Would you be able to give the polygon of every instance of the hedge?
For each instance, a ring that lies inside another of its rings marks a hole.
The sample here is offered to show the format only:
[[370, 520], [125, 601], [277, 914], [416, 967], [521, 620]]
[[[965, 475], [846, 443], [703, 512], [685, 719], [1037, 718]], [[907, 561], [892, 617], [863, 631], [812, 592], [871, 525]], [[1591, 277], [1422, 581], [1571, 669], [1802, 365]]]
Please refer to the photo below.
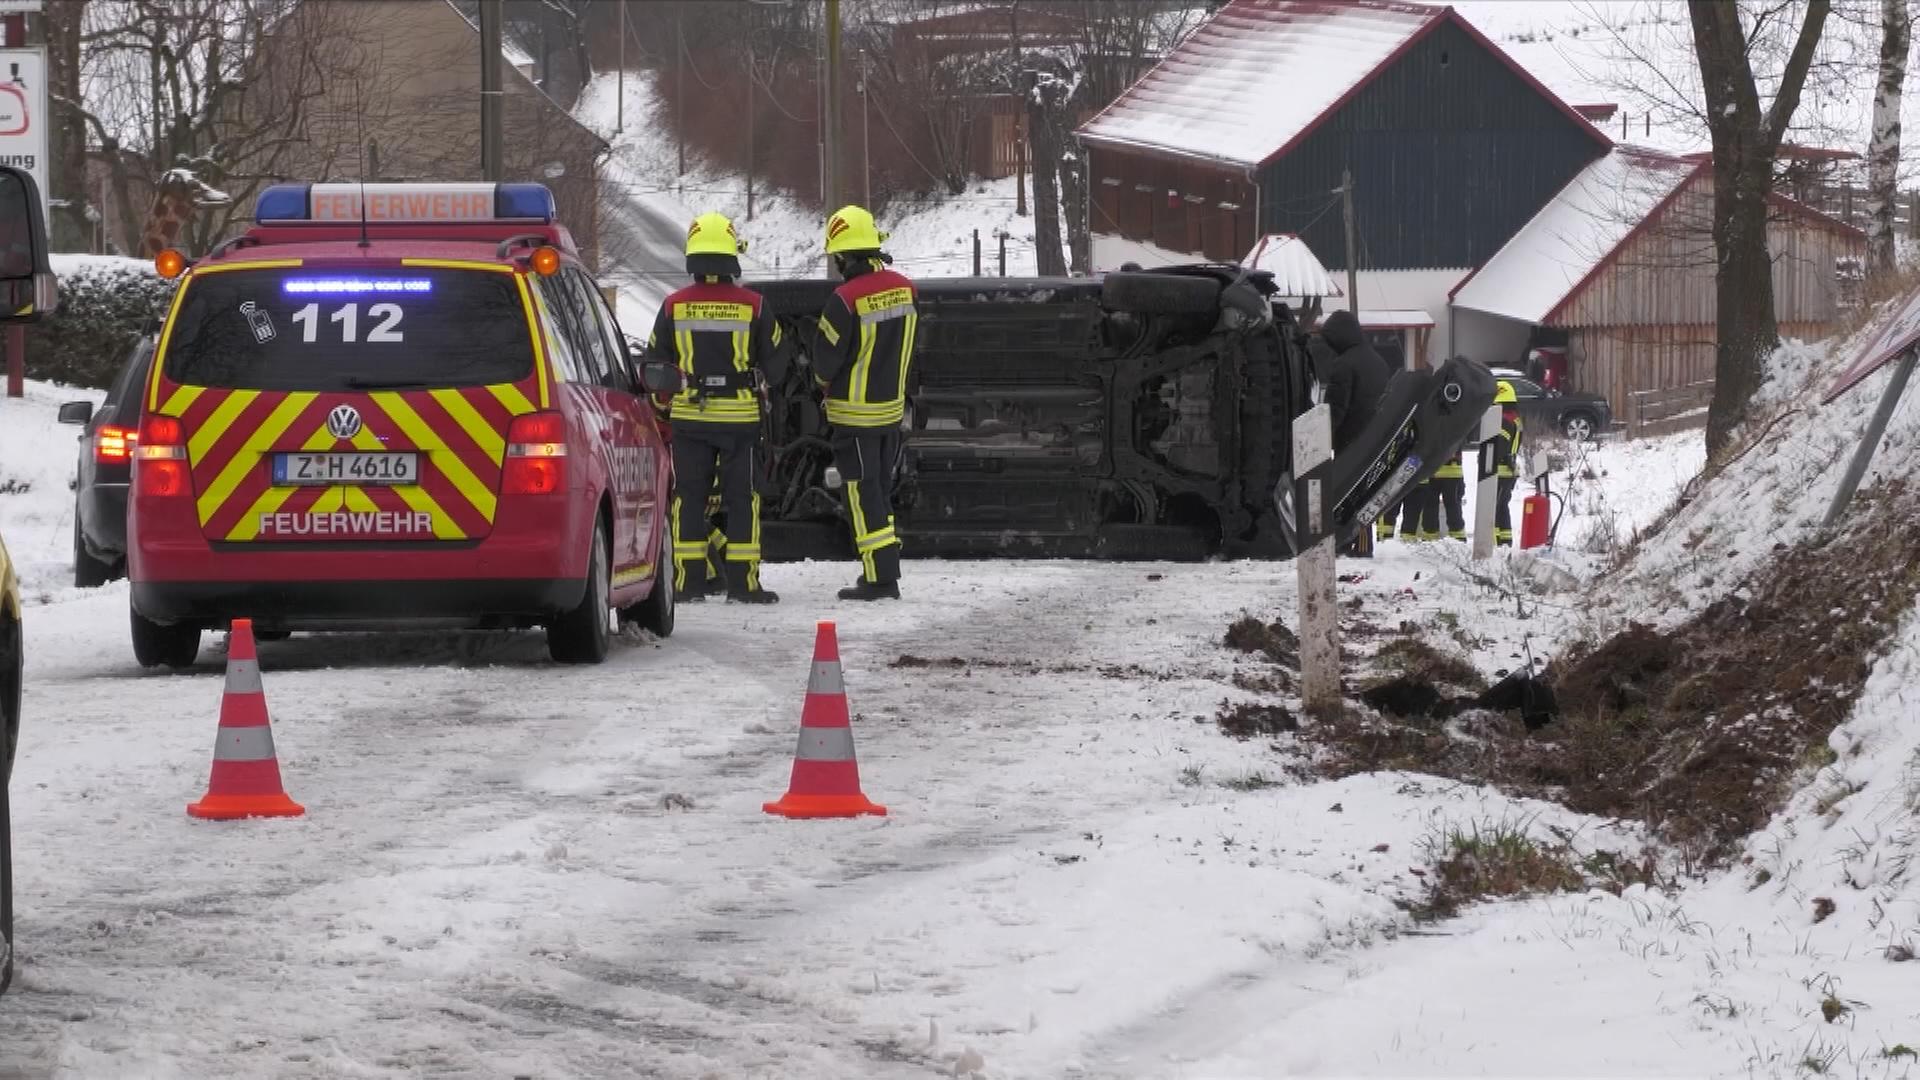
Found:
[[27, 328], [26, 368], [28, 377], [97, 389], [107, 388], [118, 373], [130, 347], [147, 324], [163, 315], [176, 283], [158, 276], [149, 261], [103, 257], [67, 258], [55, 256], [55, 268], [59, 281], [59, 304], [54, 314]]

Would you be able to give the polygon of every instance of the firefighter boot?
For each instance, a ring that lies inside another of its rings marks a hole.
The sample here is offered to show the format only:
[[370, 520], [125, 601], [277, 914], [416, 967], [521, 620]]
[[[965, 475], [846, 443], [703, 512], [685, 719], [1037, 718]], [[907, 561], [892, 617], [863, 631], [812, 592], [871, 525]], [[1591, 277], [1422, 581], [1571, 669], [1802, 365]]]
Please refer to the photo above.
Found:
[[873, 601], [884, 599], [901, 599], [898, 581], [880, 582], [870, 582], [862, 578], [850, 587], [839, 590], [837, 595], [840, 600]]
[[728, 603], [773, 604], [779, 602], [778, 594], [760, 587], [758, 579], [758, 563], [741, 560], [729, 560], [726, 564], [726, 599]]

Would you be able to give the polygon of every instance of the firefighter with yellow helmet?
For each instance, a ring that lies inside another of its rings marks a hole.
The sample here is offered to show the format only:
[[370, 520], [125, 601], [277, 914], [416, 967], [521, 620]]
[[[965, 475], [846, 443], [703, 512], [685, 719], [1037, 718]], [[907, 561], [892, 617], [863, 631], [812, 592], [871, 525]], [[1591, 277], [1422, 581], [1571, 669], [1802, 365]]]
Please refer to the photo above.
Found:
[[854, 542], [863, 569], [859, 581], [837, 593], [841, 600], [899, 599], [900, 542], [895, 533], [892, 492], [894, 467], [902, 452], [905, 405], [918, 321], [914, 283], [890, 267], [891, 258], [881, 250], [884, 237], [870, 212], [851, 204], [831, 214], [825, 229], [825, 252], [844, 282], [834, 292], [820, 317], [812, 361], [816, 381], [823, 388], [826, 416], [831, 426], [835, 465], [845, 485]]
[[1495, 403], [1502, 405], [1502, 423], [1500, 435], [1495, 442], [1495, 457], [1498, 493], [1496, 507], [1495, 541], [1497, 545], [1512, 546], [1513, 540], [1510, 503], [1517, 479], [1517, 464], [1522, 439], [1523, 427], [1517, 408], [1517, 395], [1511, 383], [1503, 379], [1496, 382]]
[[758, 294], [739, 285], [741, 245], [729, 218], [708, 212], [693, 221], [686, 240], [686, 270], [696, 281], [668, 296], [661, 305], [647, 346], [653, 355], [678, 364], [686, 384], [669, 402], [676, 492], [671, 507], [675, 592], [696, 601], [712, 590], [707, 569], [709, 550], [708, 500], [717, 487], [725, 518], [724, 573], [727, 601], [774, 604], [779, 596], [760, 586], [760, 498], [755, 489], [756, 466], [762, 456], [761, 379], [776, 383], [785, 377], [787, 358], [780, 328]]

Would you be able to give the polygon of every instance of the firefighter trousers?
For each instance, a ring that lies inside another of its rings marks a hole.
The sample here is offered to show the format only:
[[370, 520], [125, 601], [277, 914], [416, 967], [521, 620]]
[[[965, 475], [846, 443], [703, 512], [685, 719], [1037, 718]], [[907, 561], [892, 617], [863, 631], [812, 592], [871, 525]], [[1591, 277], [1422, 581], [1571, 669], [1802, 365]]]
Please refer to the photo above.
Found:
[[[1465, 480], [1463, 476], [1453, 477], [1437, 477], [1432, 482], [1437, 493], [1439, 502], [1444, 508], [1446, 534], [1450, 539], [1466, 540], [1468, 536], [1464, 515]], [[1436, 510], [1432, 528], [1437, 533], [1439, 526], [1439, 518]]]
[[1513, 539], [1511, 519], [1511, 500], [1516, 484], [1516, 476], [1502, 476], [1497, 479], [1498, 489], [1495, 518], [1495, 539], [1497, 545], [1511, 546]]
[[870, 428], [838, 427], [833, 438], [835, 462], [845, 486], [855, 548], [862, 565], [862, 580], [875, 585], [897, 582], [900, 575], [900, 543], [895, 533], [892, 498], [894, 466], [902, 449], [902, 431], [896, 426]]
[[674, 538], [675, 589], [680, 593], [705, 586], [710, 543], [708, 502], [717, 482], [726, 525], [725, 572], [730, 592], [759, 589], [760, 535], [760, 498], [753, 485], [760, 440], [759, 424], [681, 422], [673, 429], [675, 492], [671, 510]]

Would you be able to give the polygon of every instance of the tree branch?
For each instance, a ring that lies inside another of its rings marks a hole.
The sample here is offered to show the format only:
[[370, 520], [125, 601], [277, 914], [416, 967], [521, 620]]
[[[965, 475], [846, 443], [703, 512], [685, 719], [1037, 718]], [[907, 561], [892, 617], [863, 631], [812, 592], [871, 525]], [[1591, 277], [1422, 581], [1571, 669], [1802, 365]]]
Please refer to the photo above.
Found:
[[1831, 0], [1810, 0], [1806, 15], [1766, 120], [1765, 133], [1769, 155], [1777, 151], [1798, 105], [1819, 41], [1832, 6]]

